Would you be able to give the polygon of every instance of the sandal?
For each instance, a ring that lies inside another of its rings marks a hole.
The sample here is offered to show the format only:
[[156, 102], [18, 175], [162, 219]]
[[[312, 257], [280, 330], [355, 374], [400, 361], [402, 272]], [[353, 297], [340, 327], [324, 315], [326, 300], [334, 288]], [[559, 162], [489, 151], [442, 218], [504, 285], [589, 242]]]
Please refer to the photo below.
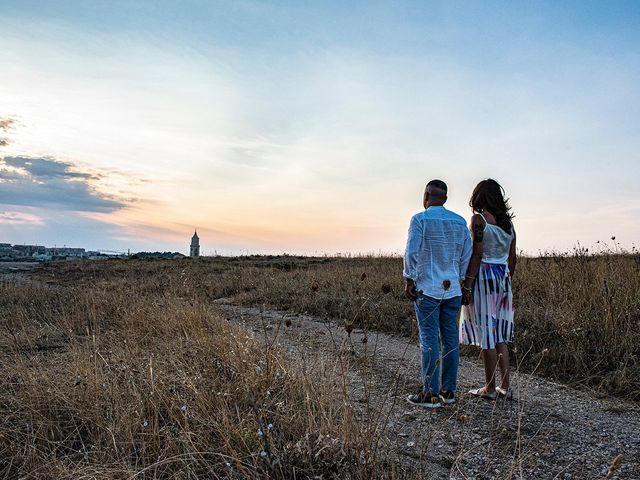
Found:
[[513, 392], [511, 388], [511, 387], [504, 389], [500, 387], [496, 387], [496, 391], [497, 395], [499, 398], [503, 398], [506, 400], [513, 400]]
[[469, 394], [475, 397], [477, 397], [492, 401], [496, 400], [497, 395], [496, 391], [492, 392], [487, 392], [485, 387], [481, 387], [483, 388], [474, 389], [469, 391]]

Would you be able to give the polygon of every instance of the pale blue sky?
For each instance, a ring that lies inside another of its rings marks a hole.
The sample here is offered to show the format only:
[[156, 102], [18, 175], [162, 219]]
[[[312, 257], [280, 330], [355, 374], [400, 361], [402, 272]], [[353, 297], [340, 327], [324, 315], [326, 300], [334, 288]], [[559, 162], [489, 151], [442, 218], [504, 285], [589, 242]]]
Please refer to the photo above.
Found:
[[418, 210], [425, 182], [440, 177], [450, 185], [449, 207], [468, 217], [467, 199], [476, 182], [491, 175], [505, 186], [515, 212], [520, 247], [528, 251], [569, 248], [578, 241], [589, 246], [614, 235], [628, 248], [640, 237], [640, 199], [635, 171], [640, 163], [640, 2], [319, 2], [3, 1], [2, 8], [0, 71], [0, 154], [0, 241], [76, 245], [92, 248], [168, 249], [186, 251], [192, 228], [198, 226], [205, 252], [271, 252], [402, 251], [409, 217]]

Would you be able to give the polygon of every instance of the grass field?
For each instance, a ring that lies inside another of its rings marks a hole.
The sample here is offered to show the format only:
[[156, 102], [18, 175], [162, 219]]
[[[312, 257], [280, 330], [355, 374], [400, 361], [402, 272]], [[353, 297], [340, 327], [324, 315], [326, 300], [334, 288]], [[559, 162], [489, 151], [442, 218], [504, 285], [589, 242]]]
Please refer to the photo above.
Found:
[[[310, 314], [350, 326], [409, 334], [416, 331], [412, 305], [402, 297], [401, 259], [374, 257], [336, 258], [258, 257], [163, 260], [123, 260], [49, 263], [33, 274], [33, 282], [0, 282], [0, 312], [2, 319], [0, 378], [0, 474], [7, 478], [142, 478], [290, 477], [339, 476], [343, 478], [369, 478], [391, 472], [378, 438], [354, 419], [354, 412], [335, 378], [326, 372], [289, 364], [279, 352], [247, 335], [245, 331], [212, 312], [210, 306], [214, 300]], [[640, 254], [589, 255], [580, 249], [572, 254], [520, 259], [515, 280], [517, 317], [515, 368], [556, 378], [571, 384], [640, 402]]]
[[[284, 256], [278, 257], [258, 256], [229, 258], [219, 257], [176, 260], [138, 260], [51, 264], [38, 275], [43, 281], [91, 284], [98, 289], [128, 291], [137, 295], [187, 298], [206, 303], [219, 298], [227, 298], [235, 303], [308, 313], [363, 328], [411, 334], [416, 329], [412, 304], [403, 298], [402, 259], [389, 257], [319, 258]], [[533, 371], [573, 385], [593, 388], [607, 394], [640, 401], [640, 252], [591, 255], [581, 248], [570, 253], [520, 259], [514, 281], [516, 320], [515, 362], [522, 371]]]
[[[4, 333], [0, 338], [0, 477], [61, 479], [204, 478], [312, 478], [318, 475], [342, 475], [346, 478], [368, 478], [380, 468], [373, 438], [354, 422], [352, 408], [344, 400], [334, 378], [327, 372], [288, 364], [278, 352], [248, 336], [247, 332], [215, 314], [196, 298], [182, 299], [158, 288], [153, 277], [135, 277], [136, 262], [126, 264], [100, 263], [103, 272], [127, 271], [122, 279], [102, 283], [86, 278], [73, 286], [0, 283], [0, 308]], [[73, 265], [51, 268], [57, 275]], [[89, 263], [72, 266], [85, 268]]]

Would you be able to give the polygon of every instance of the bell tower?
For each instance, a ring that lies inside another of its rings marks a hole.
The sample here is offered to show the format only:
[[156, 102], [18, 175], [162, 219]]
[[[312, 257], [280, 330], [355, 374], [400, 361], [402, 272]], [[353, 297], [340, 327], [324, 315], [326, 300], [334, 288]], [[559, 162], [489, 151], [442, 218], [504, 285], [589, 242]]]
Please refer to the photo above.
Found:
[[193, 257], [199, 257], [200, 255], [200, 251], [199, 238], [197, 234], [197, 229], [191, 239], [190, 250], [190, 256]]

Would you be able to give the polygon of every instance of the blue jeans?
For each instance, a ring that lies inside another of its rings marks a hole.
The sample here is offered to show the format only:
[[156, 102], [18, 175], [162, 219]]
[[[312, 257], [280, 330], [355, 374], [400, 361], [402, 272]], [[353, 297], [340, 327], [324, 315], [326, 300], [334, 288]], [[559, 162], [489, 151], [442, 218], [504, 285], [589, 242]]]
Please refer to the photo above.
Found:
[[[461, 305], [461, 296], [449, 299], [441, 300], [419, 294], [415, 303], [415, 307], [419, 330], [419, 337], [422, 361], [422, 379], [424, 392], [436, 395], [441, 391], [441, 375], [442, 377], [442, 390], [456, 391], [457, 374], [459, 359], [459, 340], [457, 318]], [[442, 343], [442, 357], [440, 351], [440, 339]]]

